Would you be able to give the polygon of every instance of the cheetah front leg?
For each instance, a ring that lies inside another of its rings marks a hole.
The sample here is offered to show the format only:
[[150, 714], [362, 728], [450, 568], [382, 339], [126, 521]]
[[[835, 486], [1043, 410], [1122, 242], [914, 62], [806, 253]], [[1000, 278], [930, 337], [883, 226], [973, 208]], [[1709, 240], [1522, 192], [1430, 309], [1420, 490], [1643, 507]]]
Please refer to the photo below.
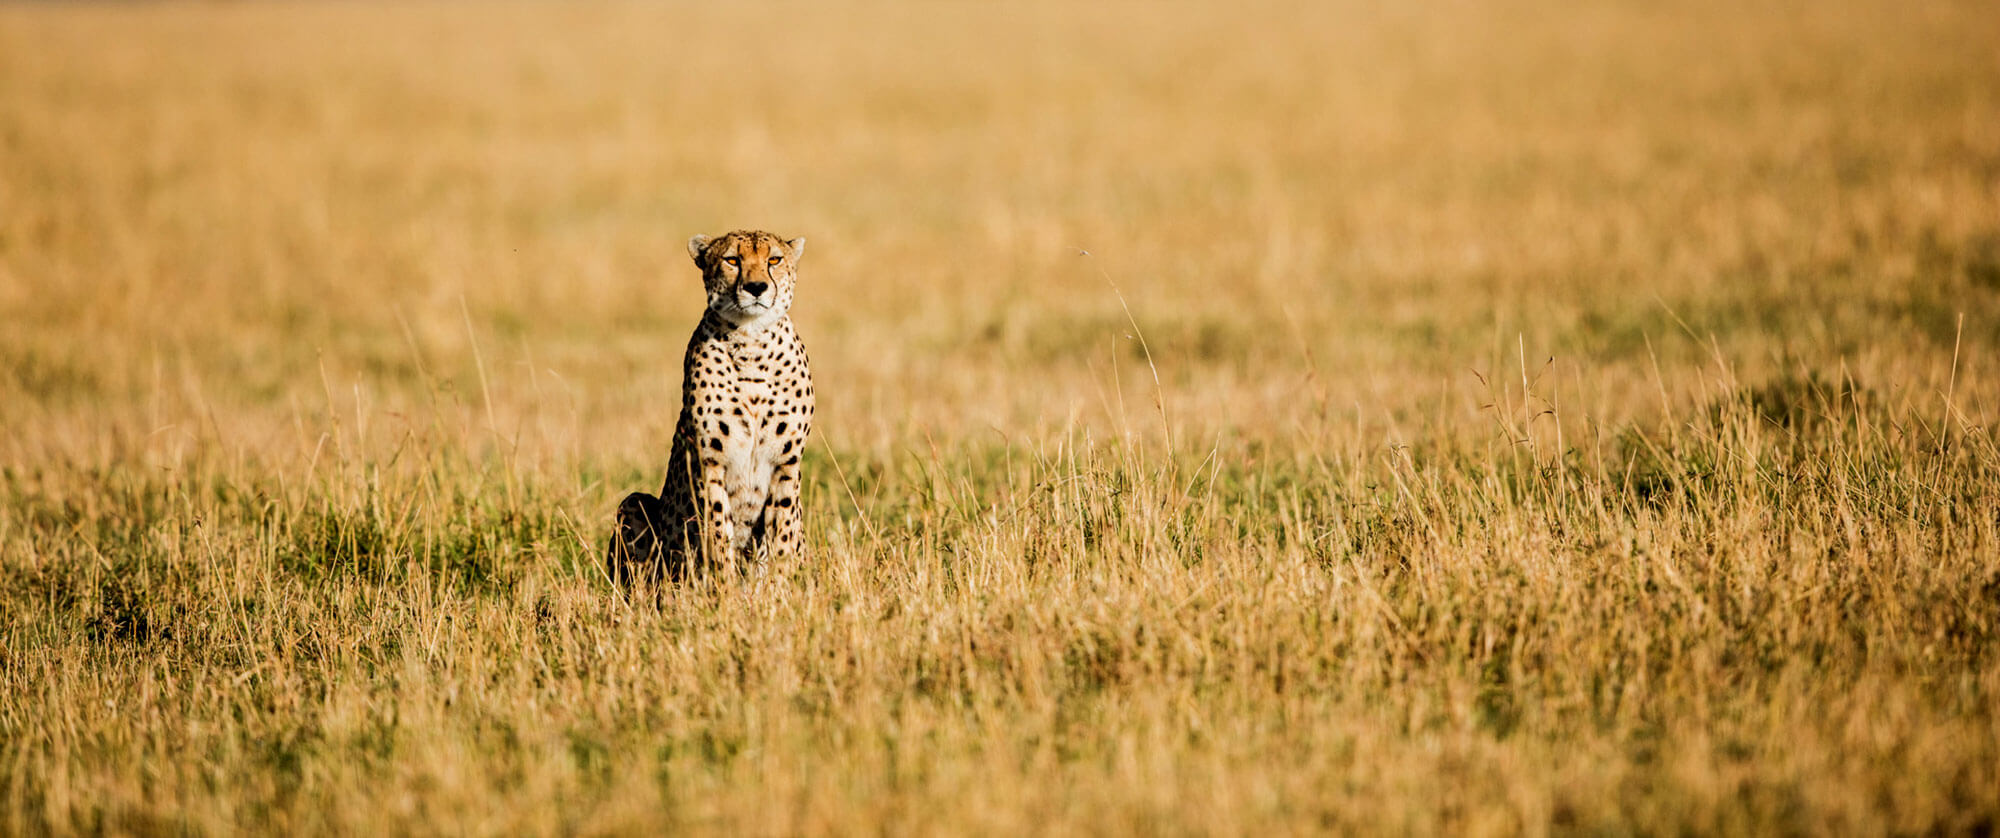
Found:
[[703, 456], [700, 472], [698, 500], [699, 507], [700, 565], [703, 570], [712, 570], [730, 560], [735, 541], [735, 525], [732, 518], [730, 500], [726, 485], [726, 471], [722, 458]]
[[794, 445], [788, 445], [792, 450], [775, 465], [769, 497], [764, 511], [765, 533], [764, 555], [767, 561], [794, 559], [803, 549], [803, 524], [799, 457]]

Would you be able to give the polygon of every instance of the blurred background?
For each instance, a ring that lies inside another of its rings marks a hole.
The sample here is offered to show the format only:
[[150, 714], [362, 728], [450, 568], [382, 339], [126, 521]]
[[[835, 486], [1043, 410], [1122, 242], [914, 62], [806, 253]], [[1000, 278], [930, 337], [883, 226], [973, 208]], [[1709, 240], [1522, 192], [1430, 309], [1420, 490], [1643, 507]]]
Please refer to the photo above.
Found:
[[11, 462], [100, 446], [107, 427], [158, 444], [210, 434], [293, 454], [300, 414], [401, 411], [490, 385], [467, 403], [504, 437], [542, 426], [541, 448], [614, 459], [648, 456], [672, 421], [681, 348], [703, 302], [681, 244], [691, 233], [760, 227], [812, 241], [795, 314], [822, 376], [822, 429], [844, 445], [881, 446], [917, 427], [949, 437], [1138, 422], [1155, 392], [1116, 285], [1150, 348], [1170, 414], [1194, 432], [1293, 438], [1339, 413], [1345, 426], [1467, 413], [1477, 371], [1546, 366], [1612, 420], [1725, 365], [1739, 376], [1804, 364], [1890, 383], [1944, 377], [1965, 314], [1960, 381], [1976, 381], [2000, 327], [2000, 19], [1986, 3], [1252, 3], [592, 3], [20, 5], [0, 7], [0, 444]]

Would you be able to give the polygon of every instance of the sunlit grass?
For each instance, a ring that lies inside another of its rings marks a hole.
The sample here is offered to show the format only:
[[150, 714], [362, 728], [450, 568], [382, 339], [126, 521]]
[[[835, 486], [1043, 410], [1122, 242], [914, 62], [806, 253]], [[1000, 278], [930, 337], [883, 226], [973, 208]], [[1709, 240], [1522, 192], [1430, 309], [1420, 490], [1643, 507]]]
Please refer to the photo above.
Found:
[[[2000, 20], [1978, 4], [1646, 7], [1159, 4], [958, 6], [861, 1], [817, 4], [0, 5], [0, 830], [12, 832], [1167, 832], [1991, 832], [2000, 814], [2000, 453], [1991, 424], [2000, 318]], [[702, 304], [684, 238], [747, 225], [812, 238], [795, 316], [812, 352], [822, 407], [807, 460], [808, 559], [753, 579], [715, 578], [636, 600], [607, 584], [598, 565], [616, 498], [658, 484], [678, 400], [678, 356]]]

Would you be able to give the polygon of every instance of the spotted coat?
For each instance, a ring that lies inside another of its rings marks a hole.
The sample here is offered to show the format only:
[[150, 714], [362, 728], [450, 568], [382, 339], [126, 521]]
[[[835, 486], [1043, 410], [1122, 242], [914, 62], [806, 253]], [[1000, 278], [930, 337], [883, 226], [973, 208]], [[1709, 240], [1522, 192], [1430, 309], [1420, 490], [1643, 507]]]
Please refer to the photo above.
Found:
[[689, 574], [730, 560], [747, 569], [796, 555], [803, 543], [800, 462], [814, 411], [814, 392], [806, 352], [788, 316], [805, 239], [782, 240], [766, 232], [737, 231], [719, 237], [695, 236], [688, 250], [703, 273], [709, 304], [687, 347], [684, 366], [682, 408], [673, 438], [666, 481], [658, 496], [634, 492], [622, 502], [606, 560], [611, 575], [622, 582], [684, 578]]

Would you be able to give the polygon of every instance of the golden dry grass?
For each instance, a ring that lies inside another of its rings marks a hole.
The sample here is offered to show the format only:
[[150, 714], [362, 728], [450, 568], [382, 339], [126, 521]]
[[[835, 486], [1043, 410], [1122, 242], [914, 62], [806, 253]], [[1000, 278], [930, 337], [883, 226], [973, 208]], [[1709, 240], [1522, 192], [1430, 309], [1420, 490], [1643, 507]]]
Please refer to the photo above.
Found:
[[[846, 832], [1991, 833], [2000, 822], [2000, 459], [1991, 423], [2000, 375], [2000, 18], [1984, 3], [1016, 3], [0, 4], [0, 830], [11, 832]], [[810, 237], [796, 319], [814, 352], [822, 409], [808, 470], [809, 560], [754, 580], [720, 579], [633, 604], [609, 587], [596, 565], [614, 500], [660, 480], [682, 346], [701, 302], [681, 241], [741, 225]]]

